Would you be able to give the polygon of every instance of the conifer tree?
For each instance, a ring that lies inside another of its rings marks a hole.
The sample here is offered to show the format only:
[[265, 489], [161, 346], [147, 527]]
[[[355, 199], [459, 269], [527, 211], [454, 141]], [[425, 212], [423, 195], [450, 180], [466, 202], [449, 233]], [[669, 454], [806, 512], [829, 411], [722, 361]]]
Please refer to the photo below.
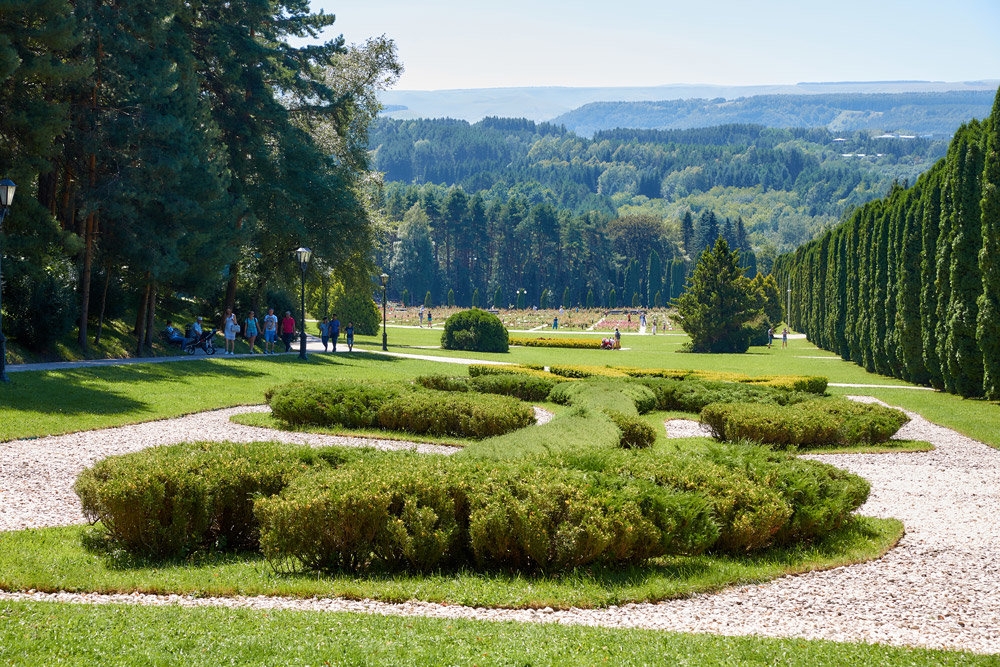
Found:
[[502, 288], [498, 286], [494, 294], [493, 301], [493, 307], [498, 309], [506, 307], [506, 304], [504, 302], [504, 298]]
[[569, 287], [564, 288], [564, 289], [560, 305], [563, 307], [568, 308], [571, 306], [570, 296], [570, 292]]
[[928, 382], [931, 386], [939, 389], [943, 387], [940, 362], [937, 351], [936, 312], [937, 308], [936, 283], [936, 255], [939, 235], [941, 198], [940, 171], [930, 174], [923, 199], [921, 278], [920, 308], [923, 362]]
[[586, 309], [590, 309], [594, 308], [595, 301], [594, 300], [594, 294], [592, 289], [589, 289], [587, 293], [586, 300]]
[[745, 325], [756, 315], [750, 282], [744, 275], [736, 252], [730, 250], [725, 240], [719, 238], [713, 248], [702, 253], [691, 279], [691, 286], [677, 301], [678, 314], [682, 328], [691, 338], [692, 349], [696, 352], [744, 352], [749, 348], [750, 332]]
[[982, 278], [983, 290], [977, 301], [978, 308], [977, 335], [984, 363], [983, 395], [990, 400], [1000, 400], [1000, 92], [998, 92], [991, 116], [985, 125], [986, 136], [986, 152], [982, 177], [982, 198], [980, 203], [982, 238], [982, 246], [978, 256], [979, 268]]
[[684, 251], [692, 261], [695, 260], [699, 252], [695, 245], [695, 234], [693, 217], [690, 210], [686, 210], [681, 219], [681, 234]]
[[923, 385], [928, 380], [923, 361], [923, 339], [920, 308], [921, 281], [922, 220], [923, 216], [921, 190], [913, 190], [905, 215], [901, 251], [898, 262], [899, 266], [898, 281], [898, 306], [895, 316], [895, 327], [898, 339], [898, 363], [906, 380]]
[[976, 338], [977, 314], [977, 300], [982, 293], [983, 285], [978, 261], [983, 239], [981, 225], [980, 201], [981, 197], [980, 181], [983, 171], [982, 154], [978, 140], [973, 135], [956, 166], [955, 179], [955, 204], [953, 218], [953, 242], [950, 271], [951, 290], [947, 331], [948, 369], [954, 383], [954, 390], [962, 396], [981, 396], [983, 391], [983, 357]]

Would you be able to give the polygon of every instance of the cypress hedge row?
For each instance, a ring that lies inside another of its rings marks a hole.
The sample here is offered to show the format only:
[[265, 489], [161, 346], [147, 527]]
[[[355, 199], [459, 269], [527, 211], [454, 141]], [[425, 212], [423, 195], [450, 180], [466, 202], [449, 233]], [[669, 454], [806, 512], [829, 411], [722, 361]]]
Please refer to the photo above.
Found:
[[866, 204], [848, 220], [816, 240], [776, 259], [773, 272], [780, 285], [791, 288], [789, 323], [819, 345], [872, 371], [969, 397], [1000, 399], [1000, 92], [986, 121], [972, 121], [958, 129], [944, 158], [909, 188], [894, 186], [886, 198]]

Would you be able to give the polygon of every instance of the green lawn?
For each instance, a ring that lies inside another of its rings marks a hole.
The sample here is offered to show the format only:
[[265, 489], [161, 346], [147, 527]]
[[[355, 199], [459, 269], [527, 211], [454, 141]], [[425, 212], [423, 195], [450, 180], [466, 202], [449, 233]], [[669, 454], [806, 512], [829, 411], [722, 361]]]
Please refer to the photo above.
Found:
[[217, 596], [240, 595], [338, 596], [356, 599], [372, 598], [388, 601], [422, 600], [488, 607], [596, 607], [640, 601], [656, 601], [724, 588], [734, 584], [766, 581], [782, 575], [863, 562], [881, 556], [902, 537], [902, 524], [896, 520], [863, 518], [817, 542], [772, 549], [749, 556], [708, 555], [657, 559], [646, 565], [623, 568], [584, 568], [569, 574], [536, 577], [498, 572], [448, 571], [422, 575], [403, 572], [329, 575], [277, 575], [261, 556], [206, 555], [193, 560], [169, 563], [133, 561], [122, 552], [103, 549], [100, 529], [80, 526], [0, 533], [0, 589], [13, 590], [179, 593]]
[[0, 602], [0, 662], [7, 664], [142, 665], [274, 665], [278, 664], [345, 665], [389, 664], [398, 665], [774, 665], [815, 666], [976, 665], [996, 664], [995, 657], [966, 653], [794, 639], [736, 638], [710, 635], [520, 623], [456, 620], [354, 614], [201, 608], [65, 605], [35, 602]]
[[0, 386], [0, 441], [20, 438], [64, 433], [148, 421], [224, 407], [264, 403], [264, 391], [275, 385], [295, 380], [333, 378], [374, 379], [408, 377], [441, 371], [441, 364], [361, 353], [339, 356], [312, 354], [304, 364], [294, 355], [280, 355], [254, 358], [220, 358], [52, 371], [25, 371], [11, 374], [11, 383]]

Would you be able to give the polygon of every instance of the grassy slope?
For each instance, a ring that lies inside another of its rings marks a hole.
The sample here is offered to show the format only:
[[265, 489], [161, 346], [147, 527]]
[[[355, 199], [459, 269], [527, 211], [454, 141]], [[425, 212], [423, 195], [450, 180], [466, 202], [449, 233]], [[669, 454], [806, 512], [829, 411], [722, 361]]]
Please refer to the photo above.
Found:
[[650, 665], [755, 665], [776, 664], [813, 666], [838, 665], [965, 665], [996, 664], [991, 657], [962, 653], [790, 639], [740, 638], [652, 631], [420, 618], [401, 618], [341, 613], [320, 614], [296, 612], [113, 606], [109, 607], [62, 605], [54, 603], [0, 602], [0, 662], [22, 664], [127, 665], [142, 664], [222, 665], [326, 664], [331, 665], [387, 664]]

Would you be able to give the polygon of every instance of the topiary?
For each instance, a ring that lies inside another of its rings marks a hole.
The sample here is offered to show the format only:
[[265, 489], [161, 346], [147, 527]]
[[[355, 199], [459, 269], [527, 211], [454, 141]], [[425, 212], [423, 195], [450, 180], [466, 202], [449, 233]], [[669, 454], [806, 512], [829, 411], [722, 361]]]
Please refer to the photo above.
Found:
[[509, 352], [509, 334], [498, 317], [486, 311], [478, 309], [472, 309], [459, 312], [449, 317], [445, 324], [441, 340], [443, 349], [476, 351], [481, 352]]

